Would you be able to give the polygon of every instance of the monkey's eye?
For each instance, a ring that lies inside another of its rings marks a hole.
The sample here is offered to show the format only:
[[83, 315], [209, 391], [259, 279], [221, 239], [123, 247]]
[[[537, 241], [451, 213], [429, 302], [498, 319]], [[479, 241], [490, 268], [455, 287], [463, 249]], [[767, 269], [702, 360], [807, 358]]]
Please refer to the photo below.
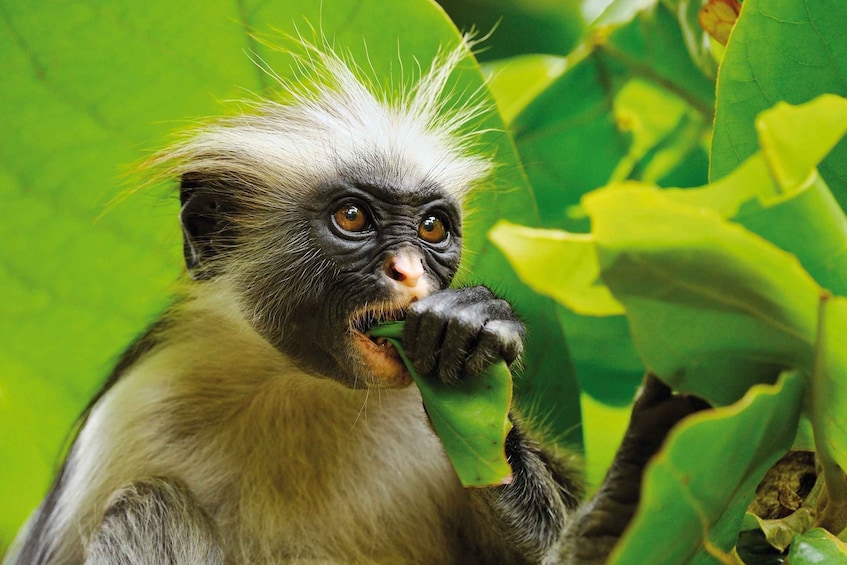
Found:
[[448, 236], [448, 231], [443, 220], [434, 214], [423, 219], [418, 228], [418, 235], [426, 242], [434, 244], [440, 243], [446, 240]]
[[345, 203], [333, 213], [333, 217], [335, 224], [342, 230], [348, 232], [361, 232], [370, 228], [371, 224], [370, 220], [367, 214], [364, 210], [354, 203]]

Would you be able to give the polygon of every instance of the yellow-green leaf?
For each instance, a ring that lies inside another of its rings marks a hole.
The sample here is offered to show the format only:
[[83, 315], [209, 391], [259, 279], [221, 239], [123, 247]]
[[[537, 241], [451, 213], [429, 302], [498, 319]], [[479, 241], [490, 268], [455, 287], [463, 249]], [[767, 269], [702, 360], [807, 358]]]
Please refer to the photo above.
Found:
[[563, 231], [529, 228], [501, 221], [489, 233], [489, 238], [501, 249], [523, 281], [539, 293], [550, 296], [579, 314], [602, 316], [623, 314], [623, 308], [601, 281], [598, 261], [592, 236], [588, 234], [576, 234]]

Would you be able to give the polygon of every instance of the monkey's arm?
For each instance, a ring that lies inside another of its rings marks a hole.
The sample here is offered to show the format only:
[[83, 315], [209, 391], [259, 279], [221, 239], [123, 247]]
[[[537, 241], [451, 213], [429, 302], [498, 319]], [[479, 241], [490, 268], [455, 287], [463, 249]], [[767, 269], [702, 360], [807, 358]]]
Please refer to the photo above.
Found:
[[86, 564], [102, 565], [120, 563], [163, 565], [187, 563], [223, 564], [224, 558], [217, 527], [199, 505], [186, 486], [174, 480], [163, 478], [154, 478], [145, 480], [134, 481], [115, 491], [110, 498], [104, 518], [88, 548]]
[[569, 515], [577, 506], [583, 495], [583, 488], [573, 467], [568, 465], [566, 460], [548, 451], [529, 437], [520, 422], [516, 422], [506, 438], [506, 454], [513, 471], [513, 480], [510, 484], [467, 491], [477, 519], [477, 528], [486, 549], [493, 549], [494, 561], [514, 563], [538, 563], [550, 554], [566, 525]]

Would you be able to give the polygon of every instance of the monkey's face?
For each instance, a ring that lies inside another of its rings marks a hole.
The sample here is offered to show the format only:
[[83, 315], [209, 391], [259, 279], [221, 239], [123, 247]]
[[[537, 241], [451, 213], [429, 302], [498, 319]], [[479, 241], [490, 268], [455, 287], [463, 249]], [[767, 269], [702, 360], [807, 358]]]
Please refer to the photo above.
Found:
[[305, 214], [314, 247], [313, 255], [322, 267], [307, 273], [317, 284], [307, 286], [314, 292], [308, 292], [297, 301], [288, 317], [288, 328], [268, 328], [267, 336], [277, 335], [276, 345], [307, 368], [353, 387], [398, 387], [410, 384], [411, 380], [395, 349], [383, 339], [371, 338], [369, 328], [382, 321], [402, 319], [411, 303], [449, 285], [459, 264], [461, 249], [461, 219], [458, 204], [437, 187], [425, 186], [405, 187], [352, 181], [327, 187], [320, 191]]
[[458, 203], [440, 187], [401, 179], [373, 181], [374, 175], [347, 175], [320, 184], [295, 202], [290, 196], [270, 198], [271, 188], [257, 190], [256, 185], [228, 187], [184, 177], [182, 219], [186, 240], [186, 258], [195, 278], [229, 277], [243, 298], [242, 311], [256, 330], [269, 342], [308, 372], [337, 380], [350, 387], [403, 387], [412, 382], [395, 349], [387, 341], [370, 337], [369, 328], [382, 321], [402, 319], [411, 303], [449, 285], [459, 265], [461, 250], [461, 215]]

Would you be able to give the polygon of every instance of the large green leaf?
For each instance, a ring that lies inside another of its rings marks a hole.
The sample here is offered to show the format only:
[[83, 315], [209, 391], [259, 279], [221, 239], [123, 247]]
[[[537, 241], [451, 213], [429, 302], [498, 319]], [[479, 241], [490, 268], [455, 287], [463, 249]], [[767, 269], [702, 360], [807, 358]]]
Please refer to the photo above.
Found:
[[827, 514], [837, 511], [832, 508], [842, 504], [840, 526], [844, 529], [844, 514], [847, 510], [847, 493], [843, 469], [847, 469], [847, 353], [841, 345], [847, 326], [847, 297], [832, 297], [824, 300], [821, 306], [815, 364], [812, 373], [812, 391], [809, 409], [813, 426], [815, 442], [819, 459], [823, 465], [831, 506], [826, 513], [821, 513], [820, 521], [829, 527]]
[[[843, 22], [847, 20], [847, 4], [836, 0], [810, 2], [802, 0], [744, 0], [742, 11], [730, 38], [718, 76], [718, 97], [710, 169], [713, 180], [724, 176], [757, 151], [758, 147], [753, 121], [756, 115], [779, 101], [800, 104], [826, 92], [847, 96], [847, 40], [843, 33]], [[841, 142], [820, 167], [821, 173], [843, 208], [847, 202], [847, 143]]]
[[520, 226], [501, 220], [489, 233], [490, 239], [504, 251], [511, 264], [522, 280], [537, 292], [548, 295], [577, 313], [596, 316], [624, 315], [624, 308], [612, 295], [608, 288], [600, 279], [600, 269], [593, 238], [588, 234], [576, 234], [559, 230], [547, 230]]
[[[167, 186], [148, 187], [112, 207], [107, 205], [122, 191], [145, 182], [135, 165], [168, 143], [173, 132], [189, 128], [200, 118], [239, 111], [238, 104], [225, 101], [273, 95], [274, 81], [250, 59], [260, 59], [282, 76], [291, 75], [293, 59], [285, 52], [299, 43], [285, 34], [311, 37], [313, 25], [333, 44], [348, 51], [377, 77], [397, 76], [397, 70], [425, 67], [440, 47], [456, 44], [458, 33], [437, 5], [428, 0], [387, 3], [376, 0], [327, 0], [186, 4], [178, 6], [159, 0], [144, 3], [62, 2], [24, 2], [0, 1], [0, 67], [5, 87], [0, 90], [0, 108], [5, 133], [0, 139], [0, 193], [6, 218], [0, 225], [0, 286], [6, 298], [0, 307], [0, 501], [0, 551], [45, 491], [71, 424], [99, 385], [122, 348], [163, 310], [182, 269], [177, 203]], [[484, 232], [501, 214], [526, 224], [536, 224], [529, 188], [519, 169], [514, 148], [498, 117], [492, 115], [483, 126], [492, 129], [485, 142], [505, 171], [467, 227], [468, 253], [465, 272], [496, 286], [514, 284], [502, 258], [484, 239]], [[561, 430], [576, 427], [579, 406], [572, 378], [568, 380], [569, 357], [551, 309], [528, 292], [513, 297], [537, 338], [529, 347], [524, 388], [532, 393], [529, 403], [551, 396], [545, 381], [568, 401], [552, 419]], [[483, 83], [477, 66], [469, 60], [456, 76], [455, 92], [475, 92]]]
[[626, 310], [635, 343], [647, 366], [679, 390], [694, 393], [720, 405], [736, 401], [755, 383], [772, 380], [782, 368], [796, 366], [811, 367], [820, 289], [795, 258], [710, 210], [680, 205], [654, 189], [632, 186], [608, 188], [586, 196], [585, 205], [591, 215], [603, 278]]

